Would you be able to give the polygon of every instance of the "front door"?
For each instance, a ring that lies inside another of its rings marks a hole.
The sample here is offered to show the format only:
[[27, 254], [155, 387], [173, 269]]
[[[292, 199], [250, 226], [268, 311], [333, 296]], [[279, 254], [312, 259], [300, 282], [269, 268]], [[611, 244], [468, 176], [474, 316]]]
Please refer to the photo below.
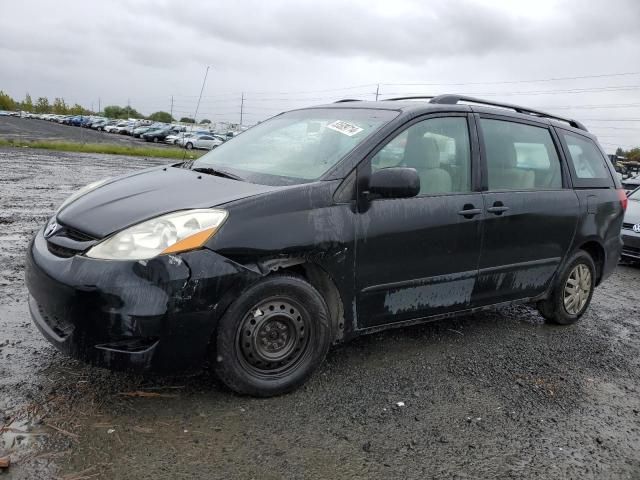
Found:
[[418, 196], [404, 199], [372, 199], [367, 208], [356, 216], [356, 272], [358, 329], [367, 328], [394, 322], [424, 317], [469, 307], [476, 279], [480, 248], [483, 199], [480, 191], [475, 191], [472, 179], [472, 159], [476, 158], [476, 148], [471, 148], [468, 119], [466, 115], [432, 117], [417, 121], [399, 133], [369, 160], [360, 165], [358, 174], [367, 176], [370, 172], [387, 167], [404, 166], [417, 169], [422, 187]]
[[564, 257], [572, 241], [579, 213], [579, 203], [575, 192], [568, 186], [566, 166], [562, 164], [559, 151], [549, 126], [509, 121], [493, 116], [479, 118], [479, 132], [483, 146], [483, 157], [489, 189], [483, 194], [486, 213], [483, 228], [483, 246], [480, 259], [478, 283], [473, 296], [473, 306], [479, 306], [532, 297], [544, 292]]

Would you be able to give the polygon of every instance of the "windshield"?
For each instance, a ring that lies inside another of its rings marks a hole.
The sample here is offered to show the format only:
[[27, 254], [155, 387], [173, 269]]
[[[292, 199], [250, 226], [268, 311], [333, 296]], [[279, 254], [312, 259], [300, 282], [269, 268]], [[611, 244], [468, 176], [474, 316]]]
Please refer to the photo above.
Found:
[[631, 194], [630, 194], [628, 198], [632, 200], [640, 201], [640, 188], [638, 188]]
[[221, 145], [194, 162], [193, 168], [211, 168], [229, 171], [251, 182], [275, 185], [286, 185], [309, 182], [318, 179], [368, 136], [395, 117], [399, 112], [387, 110], [363, 109], [342, 109], [332, 108], [300, 110], [285, 113], [255, 126]]

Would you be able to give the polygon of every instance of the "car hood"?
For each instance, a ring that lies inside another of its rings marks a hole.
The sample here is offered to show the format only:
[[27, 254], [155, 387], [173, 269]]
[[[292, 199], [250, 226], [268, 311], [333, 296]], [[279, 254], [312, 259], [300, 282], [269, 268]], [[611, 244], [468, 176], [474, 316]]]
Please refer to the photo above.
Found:
[[119, 230], [157, 216], [175, 211], [194, 208], [205, 208], [217, 206], [236, 200], [283, 188], [249, 183], [200, 173], [187, 169], [172, 167], [156, 167], [112, 180], [78, 198], [58, 212], [57, 219], [59, 223], [97, 238], [103, 238]]
[[624, 221], [625, 223], [638, 224], [640, 223], [640, 200], [629, 200], [626, 212], [625, 211]]

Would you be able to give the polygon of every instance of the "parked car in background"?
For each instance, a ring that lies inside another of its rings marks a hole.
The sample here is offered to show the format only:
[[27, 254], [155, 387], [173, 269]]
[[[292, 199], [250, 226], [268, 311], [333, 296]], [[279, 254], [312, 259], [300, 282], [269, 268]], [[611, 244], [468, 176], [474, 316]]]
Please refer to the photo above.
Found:
[[129, 122], [120, 120], [116, 123], [114, 123], [110, 125], [106, 125], [103, 130], [106, 132], [111, 133], [117, 133], [116, 130], [117, 129], [125, 128]]
[[210, 135], [211, 133], [205, 130], [199, 131], [190, 131], [180, 132], [170, 135], [166, 137], [165, 142], [170, 143], [184, 147], [185, 143], [186, 143], [187, 139], [192, 138], [198, 135]]
[[44, 336], [65, 353], [110, 368], [169, 370], [201, 365], [208, 357], [219, 378], [235, 392], [260, 396], [278, 395], [302, 385], [324, 360], [331, 344], [384, 329], [440, 319], [509, 304], [535, 303], [544, 319], [564, 326], [578, 321], [588, 309], [595, 288], [615, 271], [622, 247], [620, 236], [627, 199], [602, 148], [581, 123], [527, 108], [455, 95], [442, 95], [426, 101], [351, 101], [286, 112], [257, 125], [196, 160], [149, 169], [91, 184], [68, 199], [36, 234], [28, 248], [25, 266], [31, 317]]
[[100, 131], [103, 127], [109, 123], [109, 119], [101, 118], [103, 119], [98, 119], [93, 122], [90, 126], [90, 128], [96, 130]]
[[624, 188], [627, 193], [630, 193], [637, 189], [640, 185], [640, 175], [633, 175], [628, 177], [621, 180], [622, 187]]
[[196, 149], [203, 149], [210, 150], [220, 145], [225, 142], [219, 137], [208, 134], [198, 134], [184, 140], [184, 146], [187, 150]]
[[145, 133], [150, 131], [168, 127], [168, 124], [158, 122], [148, 125], [141, 125], [135, 128], [132, 133], [132, 136], [139, 138]]
[[148, 142], [153, 142], [155, 143], [163, 141], [169, 135], [174, 131], [169, 127], [163, 127], [155, 130], [151, 130], [141, 135], [141, 138]]
[[628, 195], [628, 206], [624, 218], [621, 233], [623, 243], [622, 252], [622, 258], [629, 261], [640, 262], [640, 188], [637, 188]]

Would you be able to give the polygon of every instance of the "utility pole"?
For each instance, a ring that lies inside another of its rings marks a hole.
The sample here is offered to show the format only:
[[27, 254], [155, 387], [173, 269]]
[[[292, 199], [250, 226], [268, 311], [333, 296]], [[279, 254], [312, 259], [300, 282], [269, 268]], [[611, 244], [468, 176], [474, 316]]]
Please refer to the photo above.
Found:
[[174, 102], [174, 98], [172, 94], [171, 98], [170, 115], [172, 119], [173, 117], [173, 112]]
[[128, 97], [127, 102], [127, 116], [129, 119], [130, 115], [130, 100]]
[[98, 113], [102, 112], [101, 111], [101, 99], [99, 96], [98, 101]]
[[380, 84], [378, 82], [377, 87], [375, 95], [375, 100], [378, 101], [379, 93]]
[[244, 99], [244, 93], [243, 91], [241, 97], [240, 116], [240, 127], [242, 127], [243, 123], [243, 117]]

